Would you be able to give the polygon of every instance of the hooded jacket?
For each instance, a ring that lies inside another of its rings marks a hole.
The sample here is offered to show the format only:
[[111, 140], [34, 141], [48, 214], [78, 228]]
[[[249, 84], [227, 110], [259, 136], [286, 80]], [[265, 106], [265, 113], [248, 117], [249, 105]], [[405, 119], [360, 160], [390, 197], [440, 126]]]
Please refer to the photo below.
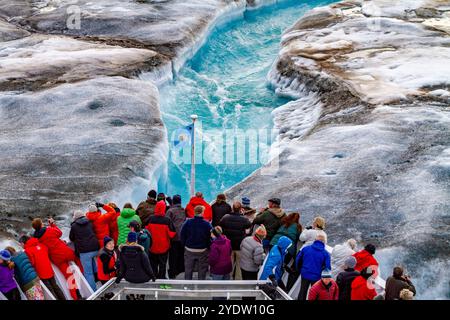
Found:
[[284, 211], [280, 208], [266, 208], [265, 210], [257, 215], [253, 221], [253, 225], [259, 225], [263, 224], [266, 228], [267, 234], [265, 239], [270, 241], [276, 233], [282, 224], [281, 220], [285, 215]]
[[142, 227], [144, 228], [148, 225], [150, 217], [154, 215], [155, 207], [157, 202], [155, 199], [151, 198], [141, 202], [138, 206], [136, 210], [136, 213], [140, 218], [142, 222]]
[[339, 287], [339, 300], [347, 301], [351, 300], [351, 287], [354, 280], [358, 275], [359, 277], [359, 272], [355, 270], [352, 268], [348, 268], [338, 274], [336, 281]]
[[25, 291], [29, 290], [39, 280], [37, 274], [26, 253], [24, 252], [20, 252], [12, 256], [11, 260], [15, 265], [14, 269], [15, 277], [17, 281], [21, 288]]
[[293, 223], [288, 228], [283, 225], [279, 228], [277, 232], [272, 239], [270, 243], [271, 245], [275, 245], [278, 241], [281, 236], [286, 236], [290, 239], [291, 239], [293, 244], [289, 249], [288, 251], [292, 257], [295, 257], [297, 246], [296, 246], [299, 235], [297, 224]]
[[373, 300], [373, 298], [377, 296], [377, 291], [373, 288], [369, 288], [368, 281], [368, 280], [361, 276], [357, 276], [353, 281], [351, 287], [351, 300]]
[[144, 283], [150, 280], [155, 278], [153, 271], [150, 264], [148, 256], [144, 252], [144, 248], [137, 244], [127, 244], [119, 246], [120, 254], [119, 259], [120, 265], [118, 275], [116, 281], [118, 284], [124, 277], [126, 281], [133, 283]]
[[6, 293], [18, 287], [14, 279], [14, 268], [10, 268], [10, 267], [4, 264], [0, 264], [0, 292], [5, 293]]
[[94, 230], [92, 223], [86, 217], [82, 217], [72, 222], [69, 237], [70, 240], [74, 243], [76, 252], [80, 254], [85, 253], [97, 251], [100, 249], [99, 243]]
[[276, 246], [271, 249], [263, 270], [259, 280], [267, 280], [270, 275], [274, 274], [277, 281], [281, 280], [283, 273], [283, 267], [284, 259], [288, 249], [292, 245], [292, 241], [286, 236], [282, 236], [279, 240]]
[[326, 251], [324, 243], [320, 241], [316, 240], [312, 245], [304, 247], [297, 255], [295, 263], [297, 270], [299, 270], [302, 278], [315, 282], [321, 279], [321, 274], [324, 269], [331, 269], [330, 260], [330, 254]]
[[181, 228], [183, 224], [186, 220], [186, 215], [185, 210], [186, 209], [182, 208], [181, 204], [175, 204], [170, 207], [170, 208], [166, 213], [166, 217], [168, 217], [172, 222], [175, 228], [176, 234], [174, 238], [172, 239], [175, 241], [179, 241], [179, 235], [181, 231]]
[[139, 222], [141, 225], [141, 221], [139, 217], [138, 215], [137, 217], [135, 210], [128, 208], [126, 208], [121, 211], [121, 215], [117, 218], [117, 222], [119, 233], [119, 235], [117, 245], [124, 244], [126, 241], [128, 233], [130, 232], [128, 226], [130, 222], [134, 220], [135, 221]]
[[24, 248], [25, 252], [29, 258], [30, 262], [35, 269], [40, 279], [44, 280], [48, 280], [54, 276], [54, 272], [52, 268], [50, 259], [49, 258], [48, 249], [45, 245], [41, 244], [37, 238], [31, 238], [25, 243]]
[[308, 294], [308, 300], [312, 301], [317, 300], [338, 300], [339, 293], [339, 289], [338, 286], [334, 280], [330, 280], [332, 281], [326, 287], [322, 280], [320, 280], [313, 284]]
[[116, 217], [116, 211], [111, 207], [107, 205], [104, 205], [103, 208], [106, 212], [104, 215], [99, 209], [97, 212], [90, 212], [86, 213], [86, 218], [92, 222], [95, 234], [97, 238], [99, 244], [99, 248], [103, 248], [103, 240], [105, 236], [110, 236], [110, 224]]
[[194, 212], [194, 208], [199, 205], [204, 206], [205, 210], [203, 214], [203, 219], [208, 221], [211, 222], [212, 218], [212, 211], [211, 207], [203, 198], [197, 197], [192, 197], [187, 205], [185, 210], [186, 212], [186, 216], [189, 218], [193, 218], [195, 214]]
[[222, 219], [219, 224], [223, 230], [223, 234], [231, 241], [232, 249], [235, 250], [240, 250], [240, 246], [242, 241], [246, 236], [246, 229], [250, 229], [251, 225], [250, 221], [239, 213], [232, 212], [232, 213], [225, 215]]
[[377, 261], [373, 256], [372, 254], [367, 251], [363, 249], [364, 250], [362, 250], [352, 255], [356, 258], [357, 262], [355, 269], [356, 270], [360, 272], [364, 269], [370, 266], [375, 269], [375, 279], [378, 274], [378, 265], [379, 265]]
[[49, 256], [50, 260], [56, 265], [60, 265], [62, 263], [75, 260], [75, 254], [73, 250], [63, 241], [59, 238], [62, 236], [62, 231], [54, 224], [52, 224], [48, 227], [44, 227], [39, 230], [35, 231], [33, 236], [38, 239], [40, 243], [44, 244], [48, 248]]
[[212, 212], [212, 226], [214, 227], [218, 225], [223, 217], [227, 214], [229, 214], [233, 211], [231, 207], [227, 202], [223, 201], [217, 202], [217, 201], [211, 206]]
[[212, 241], [208, 260], [210, 268], [210, 273], [216, 275], [226, 275], [231, 273], [232, 269], [231, 252], [232, 254], [231, 241], [225, 236], [222, 235], [217, 237]]
[[352, 256], [355, 252], [350, 246], [347, 241], [345, 243], [337, 245], [334, 247], [331, 253], [331, 258], [332, 274], [334, 278], [345, 269], [345, 262], [348, 257]]
[[163, 254], [167, 252], [170, 248], [170, 243], [171, 239], [175, 237], [176, 233], [175, 227], [172, 222], [169, 218], [165, 216], [166, 212], [166, 205], [164, 201], [159, 201], [156, 205], [154, 215], [150, 217], [149, 222], [146, 228], [150, 233], [152, 237], [153, 241], [150, 251], [153, 254]]
[[257, 272], [264, 261], [265, 257], [263, 246], [261, 240], [254, 236], [247, 236], [242, 242], [240, 248], [240, 265], [241, 269], [251, 272]]

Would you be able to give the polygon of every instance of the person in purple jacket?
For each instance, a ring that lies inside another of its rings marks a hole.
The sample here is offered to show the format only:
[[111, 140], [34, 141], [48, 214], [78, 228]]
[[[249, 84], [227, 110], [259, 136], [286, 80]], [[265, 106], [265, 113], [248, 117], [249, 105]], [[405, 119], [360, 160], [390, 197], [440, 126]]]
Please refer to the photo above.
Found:
[[17, 284], [14, 279], [14, 264], [11, 260], [11, 256], [10, 252], [6, 250], [2, 250], [0, 253], [0, 292], [9, 300], [21, 300], [20, 293], [18, 289]]
[[209, 259], [208, 260], [210, 268], [210, 273], [213, 280], [230, 280], [230, 274], [232, 270], [232, 266], [231, 255], [232, 251], [231, 242], [227, 237], [222, 234], [222, 228], [219, 226], [217, 226], [211, 230], [211, 236], [213, 240], [210, 249]]

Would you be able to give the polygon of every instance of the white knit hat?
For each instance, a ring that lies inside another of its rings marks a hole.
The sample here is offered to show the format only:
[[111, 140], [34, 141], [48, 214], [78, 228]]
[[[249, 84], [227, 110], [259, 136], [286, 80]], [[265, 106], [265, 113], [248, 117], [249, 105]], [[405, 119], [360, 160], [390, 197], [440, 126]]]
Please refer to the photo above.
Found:
[[88, 211], [91, 212], [97, 212], [98, 210], [97, 206], [94, 204], [90, 204], [88, 208]]
[[75, 212], [74, 210], [73, 217], [73, 221], [74, 221], [80, 218], [85, 216], [85, 214], [80, 210], [76, 210]]

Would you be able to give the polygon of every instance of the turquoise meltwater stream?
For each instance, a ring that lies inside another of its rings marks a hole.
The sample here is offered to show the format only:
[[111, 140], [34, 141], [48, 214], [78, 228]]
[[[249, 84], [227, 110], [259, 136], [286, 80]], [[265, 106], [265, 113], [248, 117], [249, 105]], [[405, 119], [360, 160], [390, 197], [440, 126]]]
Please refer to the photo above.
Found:
[[[191, 114], [197, 114], [201, 123], [201, 132], [215, 130], [222, 133], [226, 130], [268, 131], [267, 143], [258, 142], [259, 154], [267, 155], [268, 149], [275, 138], [271, 132], [272, 124], [271, 111], [289, 101], [285, 98], [279, 97], [267, 86], [266, 76], [278, 53], [282, 32], [289, 27], [307, 11], [314, 7], [328, 4], [334, 2], [329, 0], [314, 1], [287, 0], [252, 11], [245, 12], [244, 16], [214, 29], [204, 45], [197, 53], [180, 71], [175, 80], [161, 88], [160, 92], [163, 120], [168, 131], [170, 151], [168, 166], [168, 175], [164, 182], [159, 181], [159, 190], [171, 195], [180, 194], [184, 203], [188, 202], [190, 179], [190, 146], [184, 147], [182, 153], [177, 149], [175, 154], [185, 154], [183, 162], [173, 156], [172, 138], [175, 130], [191, 123], [190, 118]], [[242, 180], [264, 164], [262, 157], [255, 162], [250, 161], [249, 146], [243, 151], [247, 160], [238, 162], [235, 153], [240, 153], [226, 148], [234, 145], [228, 138], [222, 144], [216, 141], [210, 142], [200, 140], [201, 134], [197, 134], [196, 145], [198, 149], [196, 155], [196, 190], [203, 192], [207, 201], [214, 199], [216, 195]], [[205, 158], [216, 158], [216, 163], [206, 163]], [[236, 146], [243, 141], [236, 141]]]

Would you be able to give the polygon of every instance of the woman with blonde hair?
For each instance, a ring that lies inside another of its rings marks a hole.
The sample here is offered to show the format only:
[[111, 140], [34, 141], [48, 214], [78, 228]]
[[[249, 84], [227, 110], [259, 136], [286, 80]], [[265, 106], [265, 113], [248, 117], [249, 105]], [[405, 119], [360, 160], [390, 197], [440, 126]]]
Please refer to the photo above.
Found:
[[325, 225], [325, 219], [322, 217], [318, 216], [314, 218], [312, 226], [307, 227], [300, 235], [299, 240], [304, 243], [302, 247], [302, 248], [306, 246], [311, 245], [316, 239], [317, 235], [319, 231], [322, 231], [325, 237], [325, 245], [327, 241], [327, 237], [325, 231], [324, 233]]

